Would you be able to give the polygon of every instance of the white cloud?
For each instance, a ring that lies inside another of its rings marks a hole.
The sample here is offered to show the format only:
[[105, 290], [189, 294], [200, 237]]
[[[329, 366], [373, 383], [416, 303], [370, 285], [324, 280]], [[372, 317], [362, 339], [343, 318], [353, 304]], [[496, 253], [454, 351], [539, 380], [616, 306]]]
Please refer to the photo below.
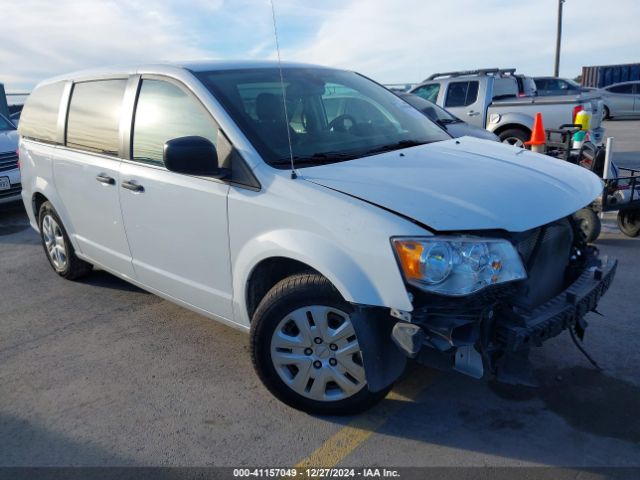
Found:
[[[445, 0], [275, 0], [283, 59], [338, 66], [356, 70], [384, 82], [417, 81], [436, 71], [494, 66], [512, 67], [529, 74], [548, 74], [552, 71], [555, 42], [556, 0]], [[3, 2], [2, 15], [5, 20], [0, 31], [0, 79], [9, 90], [28, 89], [40, 80], [67, 71], [104, 65], [204, 58], [275, 58], [270, 0], [80, 0], [21, 0]], [[582, 65], [637, 62], [640, 40], [635, 23], [640, 16], [640, 0], [618, 0], [613, 4], [603, 4], [601, 0], [566, 0], [561, 74], [575, 76]]]
[[6, 2], [3, 6], [3, 17], [9, 19], [0, 29], [0, 44], [4, 45], [0, 52], [0, 81], [7, 83], [7, 89], [27, 88], [43, 78], [71, 70], [109, 64], [117, 64], [168, 59], [203, 57], [203, 53], [187, 30], [183, 29], [169, 9], [170, 3], [160, 10], [154, 1], [122, 1], [59, 0], [53, 2], [42, 0], [24, 0], [19, 2]]
[[[312, 40], [302, 48], [289, 46], [283, 57], [355, 69], [384, 82], [417, 81], [436, 71], [485, 67], [515, 67], [529, 74], [552, 74], [555, 43], [556, 13], [557, 4], [555, 0], [513, 2], [502, 0], [451, 0], [447, 1], [421, 0], [356, 0], [326, 16]], [[614, 6], [603, 5], [601, 0], [568, 0], [565, 5], [563, 46], [560, 72], [572, 76], [576, 75], [582, 65], [638, 61], [640, 39], [637, 33], [637, 21], [640, 16], [640, 3], [636, 0], [617, 0]]]

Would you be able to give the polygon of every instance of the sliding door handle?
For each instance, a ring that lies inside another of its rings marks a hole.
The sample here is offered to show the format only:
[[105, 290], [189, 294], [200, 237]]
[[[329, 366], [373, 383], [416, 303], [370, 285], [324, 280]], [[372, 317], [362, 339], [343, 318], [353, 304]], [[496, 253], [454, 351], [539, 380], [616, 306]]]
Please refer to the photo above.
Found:
[[103, 173], [101, 173], [96, 176], [96, 180], [101, 183], [108, 185], [115, 185], [115, 183], [116, 183], [114, 178], [110, 177]]

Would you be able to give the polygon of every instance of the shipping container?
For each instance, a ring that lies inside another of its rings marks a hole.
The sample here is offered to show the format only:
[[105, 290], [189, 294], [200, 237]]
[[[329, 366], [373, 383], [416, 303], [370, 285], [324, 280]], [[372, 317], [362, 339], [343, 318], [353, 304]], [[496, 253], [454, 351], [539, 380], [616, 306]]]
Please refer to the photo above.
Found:
[[590, 66], [582, 67], [582, 85], [586, 87], [591, 87], [602, 88], [615, 83], [636, 80], [640, 80], [640, 62], [633, 64], [612, 65], [602, 66]]

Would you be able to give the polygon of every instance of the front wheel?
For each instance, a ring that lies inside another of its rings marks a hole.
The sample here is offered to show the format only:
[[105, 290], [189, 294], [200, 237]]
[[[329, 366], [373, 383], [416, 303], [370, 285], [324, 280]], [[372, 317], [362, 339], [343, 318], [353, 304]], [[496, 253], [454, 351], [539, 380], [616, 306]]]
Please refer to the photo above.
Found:
[[632, 237], [637, 237], [640, 233], [640, 209], [636, 209], [632, 210], [619, 210], [617, 217], [617, 221], [619, 228], [626, 236]]
[[352, 308], [340, 295], [327, 279], [316, 273], [304, 273], [291, 276], [281, 281], [271, 289], [260, 303], [253, 316], [251, 328], [251, 349], [254, 368], [264, 384], [278, 399], [295, 408], [316, 414], [337, 415], [356, 413], [371, 407], [385, 396], [389, 389], [374, 393], [368, 389], [361, 349], [350, 316]]
[[523, 129], [517, 128], [512, 128], [503, 131], [498, 134], [499, 139], [503, 143], [522, 148], [524, 148], [525, 143], [529, 140], [531, 134]]

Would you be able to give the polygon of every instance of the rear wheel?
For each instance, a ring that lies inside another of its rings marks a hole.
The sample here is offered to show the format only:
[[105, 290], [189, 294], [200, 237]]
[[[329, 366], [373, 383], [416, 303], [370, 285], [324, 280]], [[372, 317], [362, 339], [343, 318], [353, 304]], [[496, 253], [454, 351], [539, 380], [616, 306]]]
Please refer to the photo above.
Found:
[[92, 269], [92, 265], [78, 258], [61, 221], [57, 213], [50, 202], [44, 202], [40, 208], [38, 217], [42, 243], [45, 253], [50, 264], [56, 273], [66, 279], [73, 280], [81, 277], [87, 274]]
[[311, 413], [333, 415], [349, 414], [363, 411], [382, 399], [388, 391], [372, 392], [368, 389], [360, 346], [350, 316], [353, 308], [339, 294], [326, 278], [314, 273], [305, 273], [288, 277], [274, 286], [260, 303], [252, 319], [251, 332], [251, 347], [253, 364], [258, 375], [267, 388], [279, 399], [290, 406]]
[[632, 210], [619, 210], [617, 217], [617, 222], [620, 230], [626, 235], [630, 237], [637, 237], [640, 233], [640, 210], [636, 209]]
[[511, 128], [503, 131], [498, 134], [501, 142], [517, 147], [524, 148], [524, 143], [529, 140], [531, 134], [523, 129], [517, 128]]
[[586, 243], [592, 243], [598, 238], [601, 232], [601, 222], [596, 212], [589, 208], [584, 208], [575, 213], [575, 217], [579, 223], [579, 227], [585, 236]]

